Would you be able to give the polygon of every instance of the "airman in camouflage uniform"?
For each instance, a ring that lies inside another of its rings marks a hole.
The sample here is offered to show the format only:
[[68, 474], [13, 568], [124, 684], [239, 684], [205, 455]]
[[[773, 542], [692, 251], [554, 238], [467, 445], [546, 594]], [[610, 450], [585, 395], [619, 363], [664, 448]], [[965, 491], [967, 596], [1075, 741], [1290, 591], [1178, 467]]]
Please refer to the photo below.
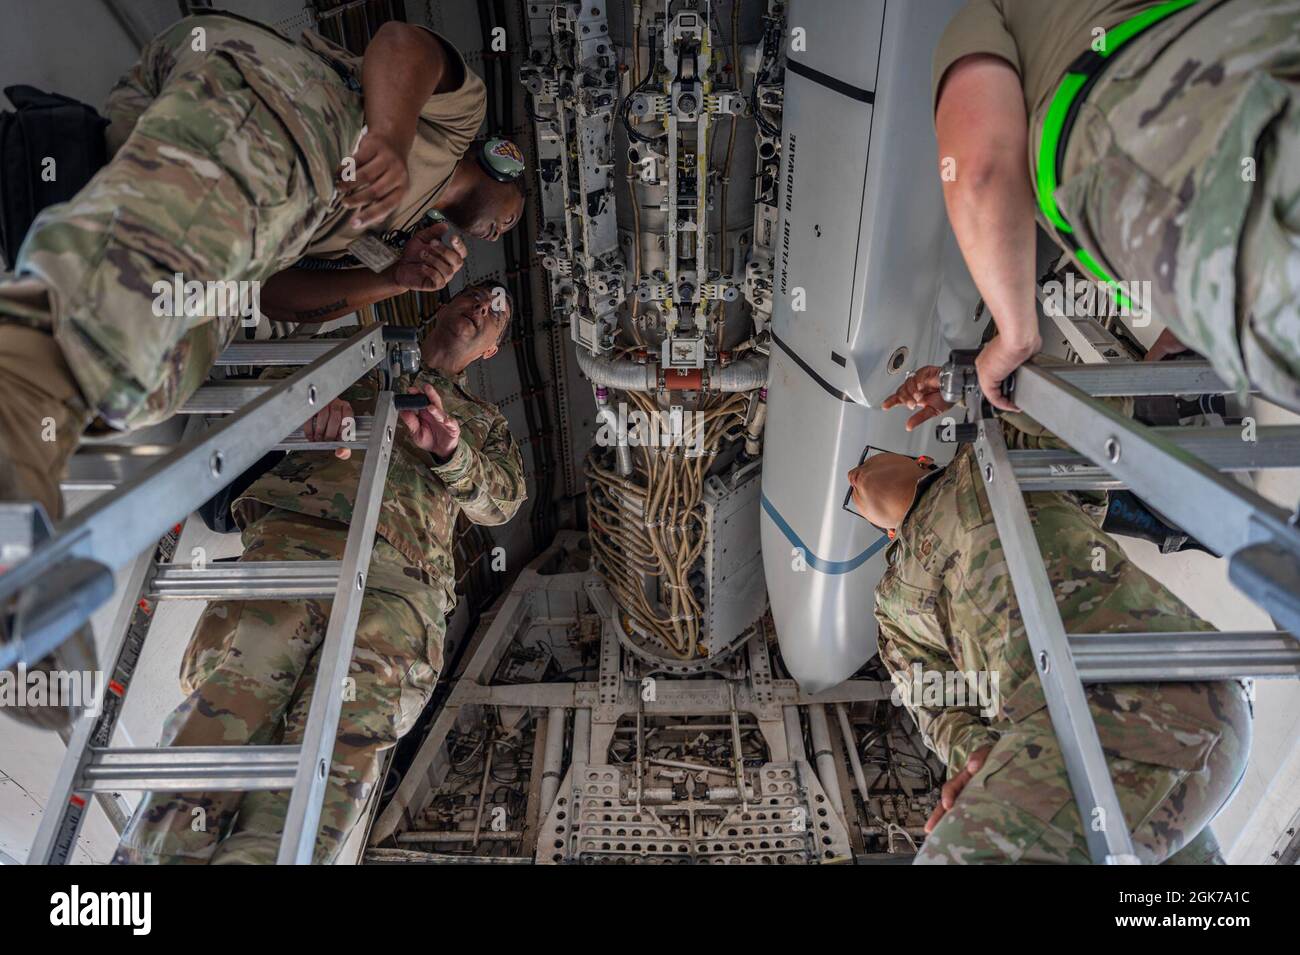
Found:
[[[0, 500], [37, 500], [55, 520], [61, 516], [60, 478], [88, 423], [97, 416], [105, 426], [126, 431], [167, 419], [198, 387], [244, 320], [258, 321], [251, 285], [288, 272], [304, 257], [337, 257], [360, 232], [354, 221], [361, 199], [345, 193], [366, 185], [361, 165], [349, 184], [342, 160], [363, 153], [361, 131], [370, 116], [401, 116], [409, 107], [377, 95], [364, 100], [357, 86], [363, 61], [308, 30], [296, 45], [265, 26], [225, 13], [184, 18], [152, 40], [107, 99], [109, 161], [73, 199], [42, 211], [12, 263], [14, 279], [0, 282]], [[421, 107], [406, 163], [409, 175], [398, 216], [420, 217], [436, 202], [470, 234], [491, 238], [502, 229], [468, 222], [503, 190], [474, 161], [461, 163], [486, 111], [484, 85], [452, 47], [439, 40], [448, 77]], [[434, 271], [444, 283], [459, 267], [465, 252], [432, 240], [450, 228], [444, 224], [417, 231], [402, 254], [400, 287], [426, 280]], [[93, 643], [88, 627], [35, 668], [93, 666]], [[67, 723], [72, 711], [56, 707], [9, 707], [4, 713], [52, 729]], [[211, 289], [203, 304], [161, 300], [156, 284], [172, 287], [174, 280]], [[314, 273], [307, 287], [323, 290], [340, 272]], [[284, 320], [322, 320], [330, 309], [310, 309]], [[402, 290], [367, 271], [387, 292], [365, 298], [366, 303]], [[411, 66], [394, 56], [390, 69]], [[403, 73], [408, 84], [420, 70]]]
[[[944, 469], [931, 471], [900, 455], [877, 455], [851, 474], [859, 512], [896, 535], [887, 553], [888, 567], [876, 591], [881, 656], [926, 741], [964, 788], [933, 828], [916, 861], [924, 863], [1036, 862], [1088, 863], [1083, 830], [972, 448], [966, 445]], [[1251, 714], [1242, 686], [1236, 682], [1095, 684], [1086, 693], [1136, 850], [1144, 862], [1162, 862], [1188, 845], [1201, 862], [1215, 857], [1212, 836], [1197, 837], [1226, 802], [1244, 772], [1251, 736]], [[1025, 497], [1061, 615], [1068, 632], [1184, 631], [1214, 629], [1130, 560], [1072, 494], [1040, 492]], [[930, 705], [932, 698], [914, 688], [919, 663], [921, 676], [971, 672], [997, 676], [993, 707]], [[1022, 414], [1002, 418], [1009, 448], [1061, 448], [1063, 443]], [[911, 404], [921, 421], [946, 407], [937, 396], [937, 368], [926, 368], [911, 381], [929, 380], [923, 391], [886, 404]]]
[[1158, 25], [1126, 46], [1113, 68], [1104, 70], [1071, 134], [1057, 199], [1085, 246], [1099, 251], [1124, 278], [1152, 281], [1154, 314], [1184, 343], [1207, 357], [1224, 379], [1243, 393], [1251, 379], [1268, 395], [1300, 410], [1300, 3], [1295, 0], [1231, 0], [1211, 9], [1186, 11], [1190, 25]]
[[[115, 429], [139, 427], [165, 419], [205, 378], [213, 360], [239, 329], [241, 317], [154, 313], [155, 281], [192, 280], [262, 281], [296, 261], [325, 221], [337, 213], [335, 171], [356, 142], [364, 120], [360, 101], [322, 58], [264, 28], [225, 15], [183, 19], [148, 44], [139, 63], [114, 89], [108, 101], [110, 161], [72, 201], [46, 209], [33, 225], [13, 267], [19, 281], [0, 287], [1, 352], [12, 353], [22, 324], [43, 334], [21, 336], [24, 344], [75, 384], [57, 423], [60, 440], [43, 455], [70, 454], [83, 426], [96, 414]], [[44, 417], [38, 398], [21, 399], [15, 415]], [[58, 509], [57, 489], [37, 486], [48, 509]], [[26, 456], [14, 454], [16, 467], [27, 468]], [[25, 419], [8, 431], [30, 431]], [[50, 461], [57, 477], [63, 461]], [[0, 370], [21, 377], [21, 368]]]
[[[1072, 231], [1064, 239], [1041, 211], [1037, 221], [1070, 252], [1082, 274], [1095, 274], [1094, 263], [1116, 281], [1149, 283], [1150, 301], [1139, 302], [1181, 342], [1204, 355], [1226, 381], [1243, 394], [1251, 380], [1271, 399], [1300, 411], [1300, 52], [1300, 0], [1196, 0], [1110, 52], [1093, 87], [1082, 98], [1066, 143], [1054, 201]], [[1103, 50], [1117, 26], [1170, 3], [1154, 0], [972, 0], [953, 18], [936, 51], [934, 78], [940, 153], [959, 164], [955, 181], [945, 182], [949, 212], [976, 282], [993, 312], [1001, 335], [984, 349], [980, 383], [997, 407], [991, 389], [1037, 348], [1032, 283], [1032, 230], [1018, 231], [1015, 243], [989, 226], [988, 218], [1023, 195], [1026, 222], [1037, 183], [1037, 160], [1053, 94], [1080, 57]], [[1010, 137], [1010, 124], [1027, 120], [1028, 165], [1022, 170], [996, 160]], [[1023, 109], [1002, 93], [1008, 72], [991, 66], [1002, 59], [1023, 94]], [[995, 167], [998, 172], [963, 180], [962, 170]]]
[[[246, 316], [214, 296], [192, 311], [176, 301], [158, 315], [156, 282], [241, 283], [263, 282], [309, 255], [337, 255], [354, 236], [341, 187], [343, 163], [361, 140], [367, 105], [345, 77], [355, 78], [361, 62], [309, 31], [297, 45], [265, 26], [226, 14], [186, 17], [147, 44], [138, 63], [114, 88], [107, 103], [109, 163], [70, 201], [48, 208], [36, 219], [13, 264], [14, 279], [0, 286], [0, 434], [12, 441], [0, 463], [18, 470], [20, 488], [58, 514], [57, 478], [88, 420], [96, 415], [109, 427], [128, 430], [165, 420], [196, 389]], [[445, 186], [483, 118], [483, 84], [456, 56], [464, 76], [461, 89], [429, 98], [411, 155], [411, 207], [421, 214], [435, 194], [418, 192], [431, 175]], [[55, 418], [57, 441], [27, 440], [46, 416]], [[0, 496], [12, 496], [1, 473]]]
[[[492, 355], [510, 317], [491, 310], [493, 291], [479, 287], [465, 291], [440, 311], [423, 349], [428, 362], [433, 342], [459, 350], [460, 360], [434, 362], [398, 385], [414, 391], [436, 388], [444, 413], [460, 425], [455, 450], [443, 461], [419, 444], [408, 412], [392, 455], [335, 748], [314, 857], [318, 863], [333, 862], [380, 781], [385, 753], [413, 724], [427, 702], [442, 666], [443, 617], [455, 607], [453, 533], [459, 512], [478, 525], [502, 524], [512, 517], [526, 497], [521, 457], [500, 411], [464, 390], [463, 356]], [[182, 662], [181, 683], [188, 696], [169, 719], [161, 739], [165, 746], [301, 743], [329, 613], [329, 601], [227, 601], [208, 605]], [[338, 560], [343, 552], [361, 468], [358, 458], [325, 451], [293, 453], [249, 488], [233, 506], [243, 528], [244, 561]], [[288, 792], [149, 794], [133, 816], [115, 860], [122, 863], [274, 863], [289, 799]], [[372, 412], [377, 390], [369, 379], [354, 386], [323, 412], [316, 440], [334, 440], [343, 430], [343, 417]]]

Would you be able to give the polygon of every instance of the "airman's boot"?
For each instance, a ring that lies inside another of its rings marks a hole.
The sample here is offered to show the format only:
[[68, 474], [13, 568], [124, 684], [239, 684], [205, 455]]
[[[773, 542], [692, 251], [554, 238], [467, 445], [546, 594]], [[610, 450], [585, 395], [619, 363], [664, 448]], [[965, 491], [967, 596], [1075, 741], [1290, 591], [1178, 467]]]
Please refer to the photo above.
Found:
[[[0, 321], [0, 501], [39, 501], [54, 522], [63, 515], [60, 480], [91, 416], [58, 346], [50, 333], [30, 327]], [[94, 637], [88, 624], [53, 653], [23, 670], [0, 672], [0, 711], [31, 725], [54, 730], [67, 726], [76, 714], [74, 701], [51, 698], [60, 686], [66, 691], [70, 681], [50, 679], [51, 671], [81, 672], [95, 669]], [[0, 621], [0, 644], [11, 639]], [[37, 697], [32, 689], [41, 682], [46, 692]], [[24, 686], [21, 693], [17, 685], [20, 679]]]

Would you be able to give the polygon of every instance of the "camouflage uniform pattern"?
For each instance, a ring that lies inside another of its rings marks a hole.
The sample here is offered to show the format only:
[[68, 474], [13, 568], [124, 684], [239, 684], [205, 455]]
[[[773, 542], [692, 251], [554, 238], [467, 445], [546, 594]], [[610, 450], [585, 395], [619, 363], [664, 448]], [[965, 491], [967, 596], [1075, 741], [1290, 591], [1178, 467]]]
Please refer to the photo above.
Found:
[[[1042, 862], [1087, 863], [1090, 857], [988, 502], [970, 446], [966, 446], [917, 500], [887, 552], [889, 565], [876, 591], [881, 655], [928, 744], [955, 775], [977, 749], [993, 746], [983, 766], [922, 846], [918, 863]], [[1244, 771], [1251, 736], [1249, 707], [1237, 682], [1106, 684], [1088, 687], [1090, 706], [1136, 848], [1144, 862], [1162, 862], [1192, 841], [1223, 806]], [[1157, 582], [1131, 563], [1073, 495], [1034, 492], [1025, 498], [1061, 613], [1068, 632], [1180, 631], [1213, 629]], [[916, 663], [928, 672], [981, 671], [998, 675], [997, 711], [986, 720], [976, 707], [917, 706], [911, 691]], [[1022, 426], [1004, 428], [1010, 448], [1062, 447], [1061, 442], [1019, 414], [1008, 419]]]
[[[477, 524], [501, 524], [512, 518], [526, 497], [521, 457], [500, 411], [466, 393], [462, 383], [427, 369], [398, 383], [399, 393], [412, 383], [433, 383], [461, 427], [459, 449], [442, 465], [411, 443], [402, 427], [392, 456], [350, 673], [355, 680], [354, 699], [345, 699], [315, 854], [316, 863], [333, 863], [351, 828], [361, 819], [381, 777], [384, 754], [410, 728], [428, 700], [442, 665], [443, 616], [455, 608], [453, 534], [458, 511]], [[316, 652], [324, 638], [329, 601], [223, 601], [207, 607], [185, 656], [180, 680], [189, 697], [172, 715], [163, 733], [162, 745], [259, 744], [300, 741], [315, 678]], [[364, 456], [356, 452], [346, 462], [327, 451], [293, 453], [236, 501], [235, 512], [245, 529], [243, 560], [329, 560], [341, 557]], [[274, 863], [289, 796], [285, 792], [151, 794], [136, 812], [115, 860], [124, 863]], [[356, 415], [372, 413], [377, 389], [368, 378], [344, 392]], [[193, 830], [196, 809], [203, 809], [206, 831]]]
[[241, 318], [154, 314], [155, 282], [161, 281], [262, 281], [296, 261], [329, 216], [339, 214], [333, 174], [356, 140], [364, 120], [360, 95], [349, 91], [325, 59], [263, 27], [225, 14], [185, 18], [150, 42], [137, 65], [116, 85], [108, 100], [110, 162], [70, 201], [42, 211], [16, 257], [14, 274], [39, 280], [49, 291], [49, 309], [37, 311], [0, 289], [0, 319], [52, 331], [88, 403], [113, 428], [139, 427], [165, 419], [205, 379], [214, 357], [233, 338]]
[[[455, 604], [453, 534], [458, 511], [477, 525], [502, 525], [511, 519], [527, 496], [522, 458], [504, 417], [495, 406], [468, 393], [463, 375], [452, 379], [427, 367], [414, 376], [401, 377], [394, 388], [400, 395], [412, 386], [433, 385], [442, 397], [445, 410], [461, 424], [461, 443], [448, 461], [440, 464], [428, 453], [412, 444], [404, 427], [399, 426], [378, 525], [378, 534], [405, 557], [411, 574], [418, 573], [426, 585], [442, 588], [450, 606]], [[268, 506], [346, 524], [350, 522], [364, 455], [356, 453], [344, 461], [327, 451], [294, 453], [253, 484], [234, 504], [243, 525]], [[340, 396], [350, 402], [354, 415], [372, 414], [377, 393], [375, 382], [367, 378], [350, 387]], [[282, 377], [292, 371], [272, 368], [263, 377]]]
[[1118, 279], [1151, 282], [1153, 316], [1170, 327], [1182, 342], [1205, 355], [1224, 379], [1243, 393], [1252, 380], [1271, 398], [1300, 409], [1300, 162], [1300, 0], [1203, 0], [1129, 42], [1105, 70], [1081, 108], [1069, 140], [1057, 201], [1081, 244]]
[[[412, 726], [430, 696], [442, 665], [445, 601], [440, 591], [420, 585], [407, 575], [411, 565], [385, 541], [376, 541], [361, 609], [340, 722], [315, 851], [316, 863], [332, 862], [380, 780], [384, 754]], [[169, 716], [160, 742], [166, 746], [294, 744], [302, 741], [332, 601], [314, 599], [291, 601], [220, 601], [207, 605], [184, 656], [179, 677], [188, 698]], [[275, 863], [290, 793], [284, 791], [148, 794], [131, 821], [114, 861], [118, 863]], [[244, 531], [242, 561], [339, 560], [349, 530], [344, 525], [273, 510]]]

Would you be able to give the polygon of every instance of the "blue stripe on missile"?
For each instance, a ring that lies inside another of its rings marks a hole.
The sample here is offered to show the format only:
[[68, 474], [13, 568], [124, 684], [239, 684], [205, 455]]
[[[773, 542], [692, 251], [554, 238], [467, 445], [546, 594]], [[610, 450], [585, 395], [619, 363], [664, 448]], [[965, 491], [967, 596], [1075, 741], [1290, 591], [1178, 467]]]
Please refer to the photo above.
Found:
[[848, 560], [840, 561], [827, 560], [817, 556], [807, 546], [764, 494], [761, 494], [761, 503], [763, 508], [776, 525], [792, 544], [803, 551], [808, 566], [822, 573], [836, 575], [851, 572], [873, 556], [888, 544], [888, 538], [883, 534], [860, 554]]

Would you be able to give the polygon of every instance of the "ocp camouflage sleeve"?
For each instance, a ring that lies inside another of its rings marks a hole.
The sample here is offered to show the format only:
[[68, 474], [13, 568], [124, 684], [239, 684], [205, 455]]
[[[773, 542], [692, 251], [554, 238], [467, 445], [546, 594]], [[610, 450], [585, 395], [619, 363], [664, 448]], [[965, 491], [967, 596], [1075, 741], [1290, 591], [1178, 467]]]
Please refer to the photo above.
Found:
[[473, 447], [469, 442], [461, 441], [446, 463], [433, 466], [432, 470], [442, 481], [450, 495], [471, 522], [481, 525], [496, 525], [505, 523], [513, 517], [526, 497], [526, 492], [521, 455], [503, 416], [496, 414], [480, 448]]
[[[913, 718], [926, 743], [954, 774], [962, 769], [973, 752], [996, 741], [998, 736], [974, 706], [958, 707], [926, 705], [925, 674], [936, 674], [941, 677], [960, 669], [947, 650], [944, 637], [948, 617], [946, 603], [941, 594], [923, 592], [898, 582], [887, 584], [883, 580], [875, 616], [879, 625], [879, 653], [894, 685], [893, 702], [906, 708]], [[904, 606], [914, 600], [914, 607]]]
[[[452, 458], [440, 466], [431, 454], [413, 444], [406, 429], [398, 425], [377, 532], [412, 563], [413, 576], [444, 591], [447, 609], [455, 606], [455, 526], [458, 513], [479, 524], [503, 524], [513, 516], [527, 495], [521, 458], [503, 415], [495, 406], [468, 393], [463, 374], [452, 378], [427, 367], [392, 384], [398, 395], [427, 384], [436, 387], [447, 413], [460, 423], [460, 444]], [[347, 524], [351, 521], [364, 452], [342, 461], [330, 451], [297, 451], [260, 478], [235, 502], [235, 515], [244, 525], [262, 511], [250, 502]], [[373, 414], [379, 389], [373, 376], [366, 376], [342, 393], [358, 416]], [[285, 369], [271, 369], [264, 377], [282, 377]], [[355, 328], [339, 330], [341, 336]]]
[[[999, 412], [998, 416], [1003, 424], [1004, 440], [1010, 450], [1070, 449], [1065, 442], [1048, 429], [1023, 412], [1008, 413]], [[1102, 403], [1125, 417], [1133, 417], [1134, 401], [1131, 397], [1112, 397], [1099, 399]]]

